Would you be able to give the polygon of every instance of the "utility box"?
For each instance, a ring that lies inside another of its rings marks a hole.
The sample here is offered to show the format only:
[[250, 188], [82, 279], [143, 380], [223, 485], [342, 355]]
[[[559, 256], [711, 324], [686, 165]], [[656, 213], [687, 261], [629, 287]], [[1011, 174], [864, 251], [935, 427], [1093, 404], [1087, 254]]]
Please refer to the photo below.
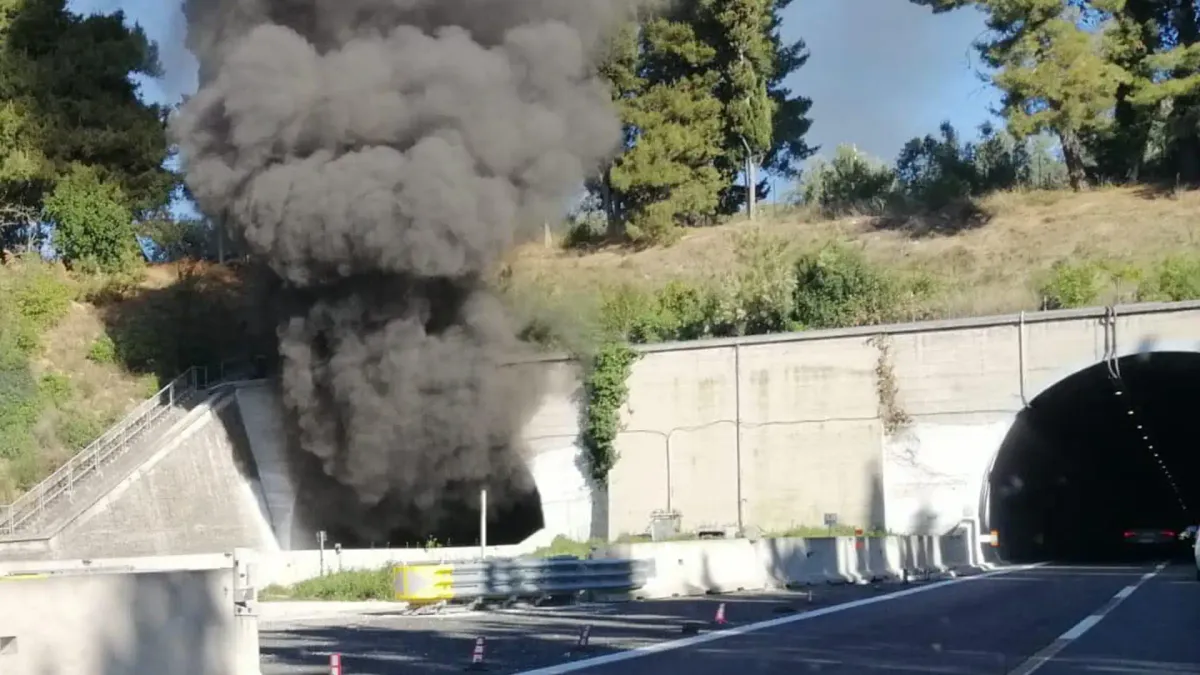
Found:
[[678, 536], [680, 532], [681, 516], [678, 512], [670, 511], [656, 511], [651, 513], [650, 532], [652, 541], [663, 541], [671, 539]]

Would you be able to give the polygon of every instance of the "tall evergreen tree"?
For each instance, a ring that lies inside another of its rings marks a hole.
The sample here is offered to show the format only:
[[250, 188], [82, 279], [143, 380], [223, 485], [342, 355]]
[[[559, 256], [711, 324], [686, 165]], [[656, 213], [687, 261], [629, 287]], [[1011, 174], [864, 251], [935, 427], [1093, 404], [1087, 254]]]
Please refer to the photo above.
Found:
[[992, 79], [1002, 94], [1004, 116], [1010, 132], [1019, 137], [1027, 137], [1043, 131], [1054, 133], [1059, 138], [1071, 186], [1078, 190], [1088, 184], [1086, 140], [1105, 132], [1110, 125], [1119, 87], [1132, 79], [1124, 69], [1105, 58], [1098, 37], [1082, 23], [1085, 18], [1092, 19], [1096, 8], [1081, 0], [912, 0], [938, 11], [946, 11], [971, 4], [985, 12], [991, 35], [977, 44], [985, 63], [997, 70]]
[[[812, 103], [811, 99], [795, 93], [785, 84], [785, 80], [808, 62], [809, 54], [805, 42], [800, 39], [785, 43], [782, 34], [783, 13], [793, 0], [774, 0], [769, 32], [773, 50], [774, 62], [767, 84], [770, 97], [774, 100], [774, 113], [772, 143], [763, 160], [763, 168], [787, 178], [793, 178], [799, 174], [799, 164], [814, 154], [818, 148], [808, 146], [805, 138], [812, 124], [808, 116]], [[767, 195], [765, 181], [759, 185], [760, 194]]]
[[676, 224], [695, 225], [709, 223], [717, 211], [720, 193], [725, 184], [717, 164], [723, 153], [722, 105], [713, 92], [719, 83], [719, 75], [712, 67], [716, 54], [711, 46], [700, 40], [694, 24], [677, 14], [647, 20], [640, 31], [638, 76], [626, 81], [637, 84], [637, 93], [619, 101], [626, 126], [628, 146], [608, 173], [614, 201], [618, 204], [633, 235], [655, 241], [669, 240]]

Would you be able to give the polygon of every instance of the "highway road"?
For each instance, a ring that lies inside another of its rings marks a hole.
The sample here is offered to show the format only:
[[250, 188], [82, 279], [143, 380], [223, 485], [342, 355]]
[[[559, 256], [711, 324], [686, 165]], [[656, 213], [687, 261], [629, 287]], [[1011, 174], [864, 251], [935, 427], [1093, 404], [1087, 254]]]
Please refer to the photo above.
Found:
[[[387, 615], [334, 617], [263, 625], [263, 675], [285, 675], [328, 672], [328, 652], [342, 652], [345, 675], [464, 672], [476, 636], [487, 637], [486, 672], [531, 675], [561, 675], [572, 671], [592, 675], [645, 675], [680, 672], [696, 675], [782, 673], [913, 675], [935, 673], [973, 675], [1172, 675], [1200, 673], [1200, 582], [1195, 581], [1195, 567], [1129, 564], [1104, 566], [1047, 566], [906, 586], [886, 584], [875, 587], [815, 587], [813, 599], [797, 594], [740, 595], [574, 608], [527, 609], [427, 618]], [[591, 625], [592, 643], [584, 654], [573, 648], [580, 626]], [[727, 626], [711, 625], [710, 619], [721, 601], [726, 604]], [[705, 620], [699, 634], [686, 634], [684, 624]]]

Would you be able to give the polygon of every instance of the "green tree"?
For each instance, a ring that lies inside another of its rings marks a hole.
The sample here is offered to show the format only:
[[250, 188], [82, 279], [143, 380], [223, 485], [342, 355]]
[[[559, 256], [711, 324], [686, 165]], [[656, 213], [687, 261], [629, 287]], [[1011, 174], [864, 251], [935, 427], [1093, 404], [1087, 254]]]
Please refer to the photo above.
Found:
[[989, 13], [988, 26], [997, 35], [979, 48], [987, 63], [998, 70], [993, 80], [1003, 95], [1003, 112], [1011, 132], [1018, 137], [1028, 137], [1043, 131], [1050, 131], [1059, 137], [1071, 187], [1077, 190], [1088, 185], [1084, 140], [1087, 135], [1099, 132], [1109, 125], [1119, 85], [1128, 80], [1125, 71], [1105, 59], [1093, 34], [1079, 26], [1067, 0], [989, 0], [985, 5]]
[[[717, 164], [729, 185], [723, 190], [722, 211], [732, 212], [747, 202], [749, 215], [753, 217], [757, 182], [757, 167], [773, 143], [774, 122], [776, 103], [769, 90], [770, 79], [774, 73], [776, 60], [772, 38], [773, 0], [708, 0], [697, 3], [704, 14], [705, 37], [713, 45], [715, 57], [711, 65], [719, 74], [717, 95], [722, 104], [723, 150]], [[739, 188], [735, 184], [739, 173], [744, 174], [745, 185]]]
[[[807, 144], [805, 137], [813, 122], [807, 117], [813, 103], [810, 99], [795, 93], [784, 84], [785, 79], [805, 65], [810, 55], [803, 39], [785, 43], [782, 36], [782, 13], [791, 4], [792, 0], [775, 0], [771, 20], [770, 33], [774, 62], [767, 86], [769, 94], [774, 102], [774, 111], [772, 143], [763, 160], [763, 168], [789, 178], [795, 178], [799, 172], [799, 164], [814, 154], [818, 149]], [[765, 182], [758, 187], [761, 194], [766, 194]]]
[[1044, 131], [1055, 134], [1060, 142], [1071, 187], [1078, 189], [1088, 185], [1086, 139], [1104, 133], [1110, 125], [1119, 87], [1131, 80], [1126, 70], [1106, 58], [1101, 41], [1085, 24], [1096, 18], [1096, 8], [1082, 0], [911, 0], [940, 12], [972, 5], [986, 13], [990, 36], [976, 44], [984, 61], [997, 72], [991, 78], [1003, 95], [1002, 113], [1008, 124], [1009, 131], [1018, 137], [1028, 137]]
[[[696, 225], [710, 222], [717, 212], [720, 192], [726, 184], [715, 163], [722, 155], [722, 106], [714, 91], [720, 76], [711, 67], [716, 55], [712, 47], [699, 39], [694, 24], [676, 15], [651, 18], [641, 25], [635, 49], [627, 42], [610, 62], [610, 78], [626, 130], [626, 147], [607, 173], [609, 209], [635, 239], [660, 242], [672, 239], [677, 224]], [[636, 67], [632, 51], [636, 49]]]
[[137, 215], [166, 205], [177, 180], [163, 165], [169, 150], [165, 126], [168, 109], [141, 101], [132, 75], [160, 76], [157, 49], [139, 26], [127, 26], [123, 13], [83, 16], [67, 10], [65, 0], [4, 0], [0, 7], [0, 132], [0, 194], [6, 206], [38, 211], [43, 197], [76, 164], [91, 165], [102, 179], [119, 185], [127, 206]]
[[62, 179], [45, 201], [45, 217], [54, 224], [54, 242], [64, 261], [74, 266], [111, 272], [124, 269], [136, 260], [138, 254], [130, 209], [126, 205], [128, 201], [117, 184], [103, 180], [95, 169], [77, 164], [70, 174]]
[[[1144, 67], [1132, 73], [1136, 78], [1133, 92], [1130, 98], [1132, 104], [1165, 111], [1164, 168], [1170, 177], [1192, 182], [1200, 179], [1200, 19], [1196, 5], [1188, 2], [1171, 2], [1168, 8], [1157, 7], [1151, 29], [1163, 38], [1156, 53], [1148, 53], [1144, 60]], [[1119, 6], [1118, 0], [1108, 0]], [[1126, 0], [1127, 7], [1133, 0]]]

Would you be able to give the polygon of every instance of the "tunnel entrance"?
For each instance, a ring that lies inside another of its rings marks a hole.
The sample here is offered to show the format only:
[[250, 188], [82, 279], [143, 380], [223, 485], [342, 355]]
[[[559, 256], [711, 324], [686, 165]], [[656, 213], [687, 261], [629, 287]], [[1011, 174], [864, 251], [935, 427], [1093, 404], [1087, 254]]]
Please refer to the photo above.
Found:
[[1101, 363], [1072, 375], [1040, 394], [1019, 414], [1001, 446], [989, 476], [989, 526], [999, 533], [999, 555], [1013, 562], [1038, 560], [1099, 561], [1136, 558], [1151, 559], [1190, 555], [1190, 541], [1181, 541], [1177, 535], [1200, 518], [1200, 480], [1195, 479], [1200, 457], [1200, 352], [1150, 352]]
[[[359, 500], [355, 492], [327, 476], [315, 456], [295, 449], [294, 444], [289, 450], [289, 462], [297, 497], [297, 520], [306, 531], [299, 538], [314, 541], [316, 531], [325, 531], [329, 545], [338, 544], [344, 548], [383, 548], [470, 547], [480, 545], [480, 511], [478, 500], [449, 500], [436, 506], [439, 516], [433, 521], [401, 495], [389, 496], [376, 505], [366, 507]], [[489, 546], [518, 544], [544, 527], [542, 499], [527, 465], [521, 475], [512, 477], [513, 484], [494, 486], [506, 492], [500, 499], [493, 489], [489, 497], [487, 542]], [[448, 490], [449, 493], [478, 495], [478, 487]]]

